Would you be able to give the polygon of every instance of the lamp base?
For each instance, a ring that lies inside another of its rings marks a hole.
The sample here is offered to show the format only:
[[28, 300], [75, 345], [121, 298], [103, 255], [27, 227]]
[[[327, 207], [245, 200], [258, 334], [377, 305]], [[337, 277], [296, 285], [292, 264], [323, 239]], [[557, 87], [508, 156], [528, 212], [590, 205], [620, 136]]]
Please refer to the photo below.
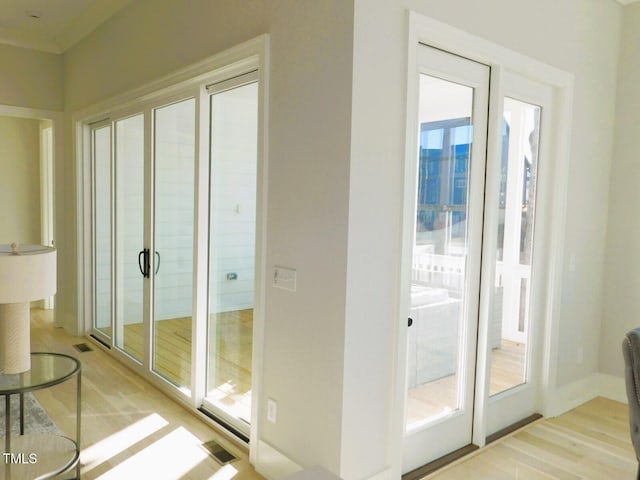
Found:
[[30, 361], [30, 304], [26, 302], [24, 303], [16, 303], [0, 304], [0, 374], [17, 374], [30, 370], [31, 366]]

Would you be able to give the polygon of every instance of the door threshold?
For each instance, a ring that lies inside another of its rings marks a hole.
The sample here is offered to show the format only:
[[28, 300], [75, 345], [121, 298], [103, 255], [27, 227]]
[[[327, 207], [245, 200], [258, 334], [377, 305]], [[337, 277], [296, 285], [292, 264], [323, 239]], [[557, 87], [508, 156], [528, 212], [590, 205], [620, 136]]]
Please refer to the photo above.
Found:
[[512, 424], [497, 432], [486, 437], [485, 446], [520, 429], [529, 424], [534, 422], [539, 419], [542, 418], [542, 414], [535, 413], [519, 421]]
[[[403, 475], [401, 480], [420, 480], [440, 469], [447, 466], [479, 449], [478, 445], [470, 444], [452, 452], [425, 465]], [[544, 417], [540, 414], [535, 413], [491, 435], [487, 436], [485, 446], [511, 434], [536, 421]]]
[[245, 444], [249, 445], [250, 441], [249, 437], [244, 434], [224, 420], [201, 406], [197, 410], [204, 415], [217, 424], [229, 433], [233, 435]]
[[470, 444], [452, 452], [425, 465], [403, 475], [401, 480], [419, 480], [436, 471], [471, 453], [472, 452], [479, 449], [478, 445]]

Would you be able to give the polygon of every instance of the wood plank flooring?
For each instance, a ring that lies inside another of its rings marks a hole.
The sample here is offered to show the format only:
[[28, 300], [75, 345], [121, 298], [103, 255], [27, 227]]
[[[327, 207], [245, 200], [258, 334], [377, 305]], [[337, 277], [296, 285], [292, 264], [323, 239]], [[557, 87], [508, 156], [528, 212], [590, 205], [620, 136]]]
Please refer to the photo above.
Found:
[[[208, 359], [208, 399], [232, 415], [250, 422], [251, 404], [251, 379], [253, 312], [252, 308], [211, 315], [209, 326], [209, 344], [211, 348]], [[191, 343], [192, 321], [191, 316], [155, 321], [154, 370], [176, 385], [190, 388], [191, 372]], [[126, 325], [123, 330], [123, 341], [117, 345], [137, 360], [143, 357], [143, 326], [140, 322]], [[111, 328], [102, 328], [101, 332], [110, 337]]]
[[[83, 365], [83, 401], [82, 478], [86, 480], [136, 478], [202, 480], [253, 480], [262, 479], [249, 464], [246, 451], [221, 436], [214, 429], [97, 347], [92, 352], [80, 353], [71, 345], [87, 341], [52, 326], [49, 313], [32, 310], [32, 350], [37, 351], [53, 351], [71, 354], [79, 358]], [[633, 479], [637, 466], [629, 434], [627, 406], [604, 398], [597, 398], [557, 418], [540, 420], [425, 478], [439, 480], [528, 480], [574, 480], [581, 479], [602, 480]], [[59, 427], [71, 437], [75, 432], [75, 384], [70, 382], [37, 393], [37, 398]], [[204, 453], [199, 443], [215, 439], [240, 459], [224, 467]]]
[[634, 451], [630, 440], [627, 405], [599, 397], [557, 418], [540, 420], [511, 435], [488, 446], [446, 468], [425, 478], [436, 480], [460, 480], [464, 479], [485, 480], [578, 480], [582, 479], [601, 480], [634, 479], [637, 467]]
[[[250, 465], [246, 450], [228, 440], [194, 414], [172, 400], [156, 388], [96, 346], [90, 352], [80, 353], [72, 346], [87, 340], [69, 335], [63, 330], [52, 326], [50, 313], [39, 310], [32, 310], [32, 351], [52, 351], [70, 354], [80, 359], [83, 366], [82, 389], [82, 480], [150, 478], [161, 480], [198, 480], [207, 479], [262, 480]], [[71, 381], [46, 390], [36, 392], [37, 398], [62, 431], [73, 438], [75, 431], [75, 384]], [[214, 439], [239, 459], [223, 467], [205, 452], [200, 443]]]

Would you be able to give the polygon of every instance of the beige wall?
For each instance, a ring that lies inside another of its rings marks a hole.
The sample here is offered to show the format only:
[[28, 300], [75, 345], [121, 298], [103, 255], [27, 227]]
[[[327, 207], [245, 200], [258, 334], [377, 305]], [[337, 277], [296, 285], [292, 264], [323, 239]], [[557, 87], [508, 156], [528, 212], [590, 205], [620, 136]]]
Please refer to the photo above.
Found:
[[10, 117], [0, 117], [0, 175], [0, 240], [0, 244], [16, 242], [23, 244], [40, 244], [41, 219], [40, 206], [40, 121]]
[[41, 52], [4, 45], [0, 45], [0, 65], [2, 65], [2, 73], [0, 77], [0, 105], [5, 105], [52, 110], [62, 110], [63, 105], [62, 56], [54, 54]]
[[600, 348], [600, 368], [603, 373], [622, 376], [624, 371], [621, 349], [622, 340], [627, 331], [640, 326], [640, 267], [640, 217], [638, 213], [640, 209], [640, 164], [638, 150], [638, 139], [640, 120], [640, 30], [640, 3], [625, 7], [617, 89], [617, 102], [614, 149], [611, 179], [605, 285], [605, 308], [602, 322]]

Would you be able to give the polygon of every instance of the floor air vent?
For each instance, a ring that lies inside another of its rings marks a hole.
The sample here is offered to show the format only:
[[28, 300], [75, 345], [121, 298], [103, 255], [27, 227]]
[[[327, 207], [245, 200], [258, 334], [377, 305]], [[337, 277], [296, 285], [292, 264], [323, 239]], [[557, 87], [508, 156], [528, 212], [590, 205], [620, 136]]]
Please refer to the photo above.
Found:
[[237, 458], [229, 452], [219, 444], [213, 440], [208, 442], [203, 443], [202, 446], [215, 460], [224, 465], [233, 461]]
[[81, 343], [73, 345], [79, 352], [85, 352], [92, 351], [88, 344], [84, 343]]

